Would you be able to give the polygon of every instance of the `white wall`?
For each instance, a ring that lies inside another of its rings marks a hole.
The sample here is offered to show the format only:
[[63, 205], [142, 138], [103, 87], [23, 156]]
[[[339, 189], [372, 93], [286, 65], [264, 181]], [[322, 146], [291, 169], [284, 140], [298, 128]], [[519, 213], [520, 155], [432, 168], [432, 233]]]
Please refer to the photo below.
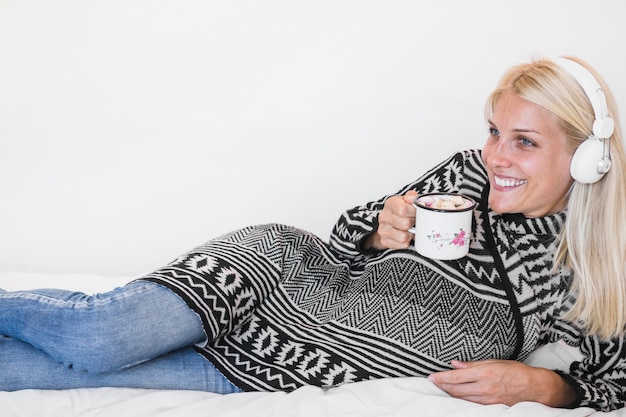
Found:
[[152, 269], [216, 235], [248, 224], [279, 221], [308, 229], [326, 238], [339, 214], [347, 208], [394, 191], [455, 150], [480, 146], [486, 134], [482, 114], [485, 99], [506, 67], [537, 55], [575, 54], [591, 62], [607, 79], [619, 101], [626, 107], [626, 82], [622, 74], [626, 61], [624, 7], [621, 0], [447, 0], [433, 1], [397, 0], [374, 1], [308, 0], [222, 1], [200, 0], [0, 0], [0, 271], [79, 272], [132, 276]]

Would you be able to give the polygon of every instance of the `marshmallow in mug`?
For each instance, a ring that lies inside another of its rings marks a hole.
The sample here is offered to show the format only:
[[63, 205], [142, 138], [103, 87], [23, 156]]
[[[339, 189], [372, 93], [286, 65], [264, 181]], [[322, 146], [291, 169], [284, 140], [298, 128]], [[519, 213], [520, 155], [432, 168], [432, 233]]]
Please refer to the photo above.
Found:
[[472, 201], [464, 199], [464, 198], [458, 195], [454, 195], [449, 198], [441, 198], [434, 196], [426, 196], [417, 198], [416, 203], [422, 206], [431, 208], [435, 209], [448, 210], [461, 210], [470, 207], [474, 204]]

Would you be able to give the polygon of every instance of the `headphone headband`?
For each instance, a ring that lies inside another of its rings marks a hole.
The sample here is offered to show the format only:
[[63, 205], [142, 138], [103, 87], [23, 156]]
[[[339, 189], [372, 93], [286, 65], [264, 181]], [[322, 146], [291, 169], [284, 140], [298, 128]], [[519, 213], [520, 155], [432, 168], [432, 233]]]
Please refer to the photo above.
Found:
[[557, 58], [555, 61], [559, 67], [572, 76], [582, 88], [591, 102], [595, 116], [595, 120], [593, 126], [593, 135], [600, 139], [605, 139], [610, 137], [614, 131], [614, 123], [608, 113], [608, 107], [603, 90], [595, 76], [586, 68], [577, 62], [564, 58]]

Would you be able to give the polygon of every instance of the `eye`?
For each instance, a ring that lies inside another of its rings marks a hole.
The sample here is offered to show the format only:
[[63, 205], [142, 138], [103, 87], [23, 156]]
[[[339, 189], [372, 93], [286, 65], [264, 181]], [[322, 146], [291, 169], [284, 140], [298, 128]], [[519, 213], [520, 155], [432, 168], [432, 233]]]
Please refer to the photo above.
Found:
[[490, 128], [489, 129], [489, 134], [496, 137], [500, 136], [500, 131], [497, 129], [492, 127]]
[[534, 143], [534, 142], [527, 138], [523, 137], [522, 136], [519, 140], [520, 144], [521, 144], [524, 146], [528, 146], [528, 147], [536, 145]]

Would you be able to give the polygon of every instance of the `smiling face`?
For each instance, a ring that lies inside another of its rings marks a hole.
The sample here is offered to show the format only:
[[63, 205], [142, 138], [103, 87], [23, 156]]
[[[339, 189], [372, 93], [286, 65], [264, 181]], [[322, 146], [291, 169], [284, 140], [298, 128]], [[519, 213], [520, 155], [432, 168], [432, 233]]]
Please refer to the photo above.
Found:
[[539, 217], [553, 214], [566, 208], [568, 191], [573, 182], [569, 172], [569, 167], [573, 152], [567, 145], [566, 135], [555, 115], [542, 107], [521, 98], [511, 93], [503, 93], [496, 102], [489, 122], [490, 134], [482, 150], [482, 156], [488, 172], [490, 183], [489, 206], [498, 213], [521, 213], [528, 217]]

